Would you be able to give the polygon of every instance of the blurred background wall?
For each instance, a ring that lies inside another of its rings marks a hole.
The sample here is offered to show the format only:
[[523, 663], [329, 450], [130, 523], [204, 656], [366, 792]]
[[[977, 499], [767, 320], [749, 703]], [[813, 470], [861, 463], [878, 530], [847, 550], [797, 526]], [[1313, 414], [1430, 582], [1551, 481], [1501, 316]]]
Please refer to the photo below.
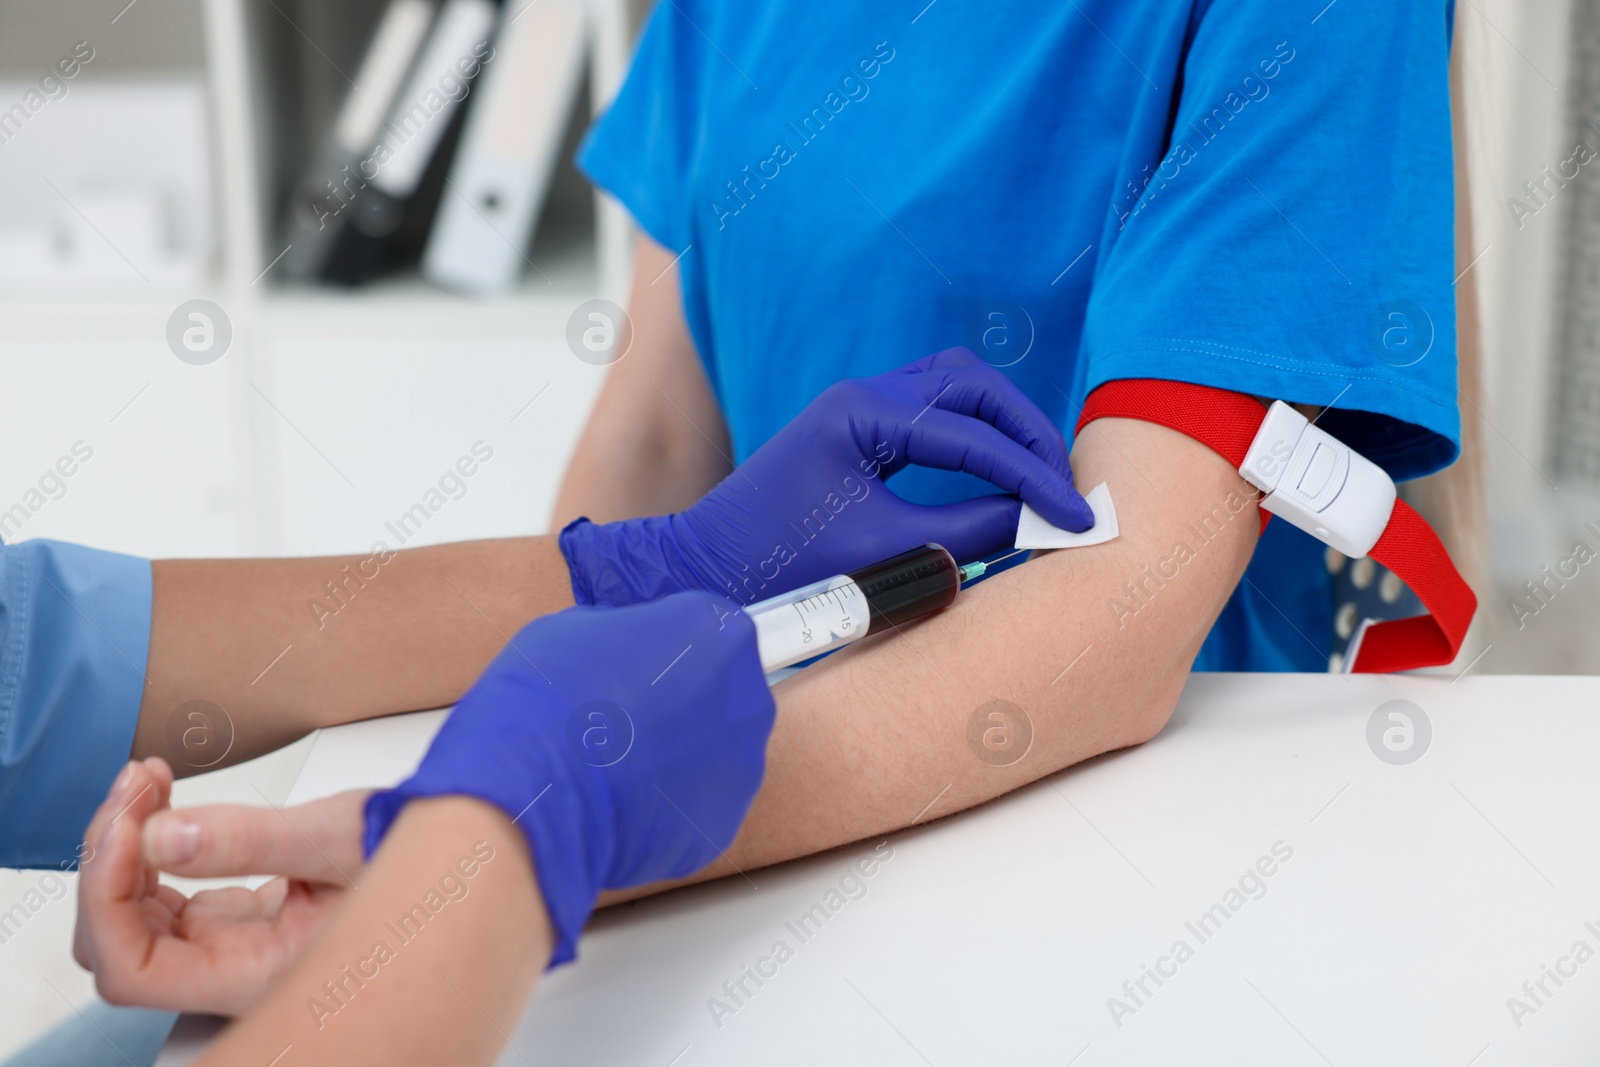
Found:
[[1600, 568], [1579, 562], [1589, 550], [1600, 552], [1600, 470], [1596, 460], [1600, 431], [1600, 334], [1592, 326], [1600, 309], [1600, 261], [1593, 250], [1600, 235], [1600, 202], [1593, 174], [1600, 149], [1600, 7], [1590, 0], [1496, 3], [1475, 0], [1457, 5], [1457, 32], [1464, 77], [1459, 107], [1466, 141], [1456, 147], [1471, 186], [1470, 217], [1474, 246], [1457, 257], [1467, 268], [1457, 286], [1475, 285], [1481, 308], [1484, 394], [1476, 405], [1463, 404], [1462, 418], [1480, 440], [1488, 474], [1490, 589], [1481, 589], [1483, 658], [1474, 669], [1493, 673], [1596, 672], [1600, 663]]

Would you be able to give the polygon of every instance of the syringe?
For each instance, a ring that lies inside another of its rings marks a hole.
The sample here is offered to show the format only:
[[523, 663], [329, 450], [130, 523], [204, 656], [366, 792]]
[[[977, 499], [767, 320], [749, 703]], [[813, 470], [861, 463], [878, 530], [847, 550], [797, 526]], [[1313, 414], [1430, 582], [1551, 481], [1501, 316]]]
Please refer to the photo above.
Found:
[[744, 608], [756, 624], [759, 652], [763, 670], [769, 672], [792, 665], [951, 605], [963, 581], [981, 575], [987, 567], [981, 562], [959, 567], [948, 551], [938, 544], [928, 544], [848, 574], [834, 576]]

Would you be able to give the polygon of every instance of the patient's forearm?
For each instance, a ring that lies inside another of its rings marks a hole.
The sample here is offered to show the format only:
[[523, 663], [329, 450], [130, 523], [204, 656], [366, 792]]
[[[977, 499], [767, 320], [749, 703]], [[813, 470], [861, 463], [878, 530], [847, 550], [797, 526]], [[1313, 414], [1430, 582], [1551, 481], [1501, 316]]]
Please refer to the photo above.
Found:
[[164, 756], [180, 775], [236, 762], [286, 744], [318, 726], [454, 703], [516, 630], [532, 618], [573, 605], [568, 568], [553, 537], [468, 542], [375, 555], [287, 559], [157, 561], [153, 564], [154, 598], [149, 662], [133, 757]]
[[[962, 810], [1094, 755], [1143, 741], [1161, 729], [1174, 705], [1195, 655], [1247, 563], [1259, 532], [1251, 489], [1226, 462], [1201, 445], [1168, 429], [1129, 420], [1101, 420], [1080, 436], [1072, 457], [1077, 482], [1085, 488], [1108, 481], [1118, 511], [1121, 535], [1107, 544], [1044, 555], [963, 593], [953, 608], [895, 635], [872, 639], [809, 668], [777, 687], [779, 712], [762, 789], [729, 855], [699, 877], [712, 877], [796, 857]], [[1034, 734], [1025, 755], [1008, 766], [983, 761], [969, 744], [969, 722], [983, 705], [1004, 700], [1024, 711]], [[1190, 557], [1179, 564], [1174, 549], [1185, 543]], [[1124, 583], [1144, 587], [1136, 600]]]

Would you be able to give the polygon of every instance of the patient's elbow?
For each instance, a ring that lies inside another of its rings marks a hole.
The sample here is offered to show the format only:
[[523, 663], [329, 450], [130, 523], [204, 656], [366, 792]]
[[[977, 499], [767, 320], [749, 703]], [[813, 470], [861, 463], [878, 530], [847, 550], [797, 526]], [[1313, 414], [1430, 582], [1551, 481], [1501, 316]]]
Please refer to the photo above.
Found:
[[1140, 745], [1156, 737], [1168, 724], [1180, 698], [1189, 674], [1187, 668], [1181, 669], [1160, 668], [1145, 674], [1126, 694], [1121, 713], [1113, 716], [1117, 733], [1112, 747], [1120, 748]]
[[1166, 727], [1178, 703], [1187, 675], [1187, 669], [1173, 671], [1147, 666], [1142, 670], [1119, 672], [1062, 693], [1059, 685], [1050, 695], [1044, 722], [1034, 722], [1041, 763], [1034, 766], [1048, 773], [1112, 751], [1136, 747], [1156, 737]]
[[1183, 688], [1181, 681], [1177, 685], [1161, 690], [1146, 702], [1146, 706], [1133, 716], [1129, 724], [1130, 737], [1126, 745], [1139, 745], [1154, 738], [1166, 727], [1175, 709]]

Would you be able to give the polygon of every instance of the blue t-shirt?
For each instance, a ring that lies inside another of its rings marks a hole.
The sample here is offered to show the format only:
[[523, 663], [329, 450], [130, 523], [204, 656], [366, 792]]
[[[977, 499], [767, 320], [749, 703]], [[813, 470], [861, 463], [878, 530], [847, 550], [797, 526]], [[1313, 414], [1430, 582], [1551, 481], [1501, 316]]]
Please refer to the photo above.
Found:
[[[1446, 0], [1327, 4], [1327, 0], [1079, 0], [1062, 6], [1029, 0], [917, 0], [889, 5], [783, 0], [758, 5], [676, 0], [656, 6], [622, 90], [580, 154], [586, 172], [617, 196], [651, 237], [678, 255], [685, 314], [741, 461], [835, 380], [885, 371], [936, 350], [965, 343], [1000, 367], [1069, 434], [1086, 391], [1115, 378], [1170, 378], [1332, 408], [1319, 423], [1402, 480], [1448, 465], [1458, 452], [1453, 281], [1453, 196], [1447, 63], [1452, 12]], [[1274, 522], [1196, 662], [1197, 669], [1326, 669], [1333, 604], [1320, 543]], [[894, 477], [896, 493], [935, 503], [993, 490], [965, 476], [915, 469]]]

